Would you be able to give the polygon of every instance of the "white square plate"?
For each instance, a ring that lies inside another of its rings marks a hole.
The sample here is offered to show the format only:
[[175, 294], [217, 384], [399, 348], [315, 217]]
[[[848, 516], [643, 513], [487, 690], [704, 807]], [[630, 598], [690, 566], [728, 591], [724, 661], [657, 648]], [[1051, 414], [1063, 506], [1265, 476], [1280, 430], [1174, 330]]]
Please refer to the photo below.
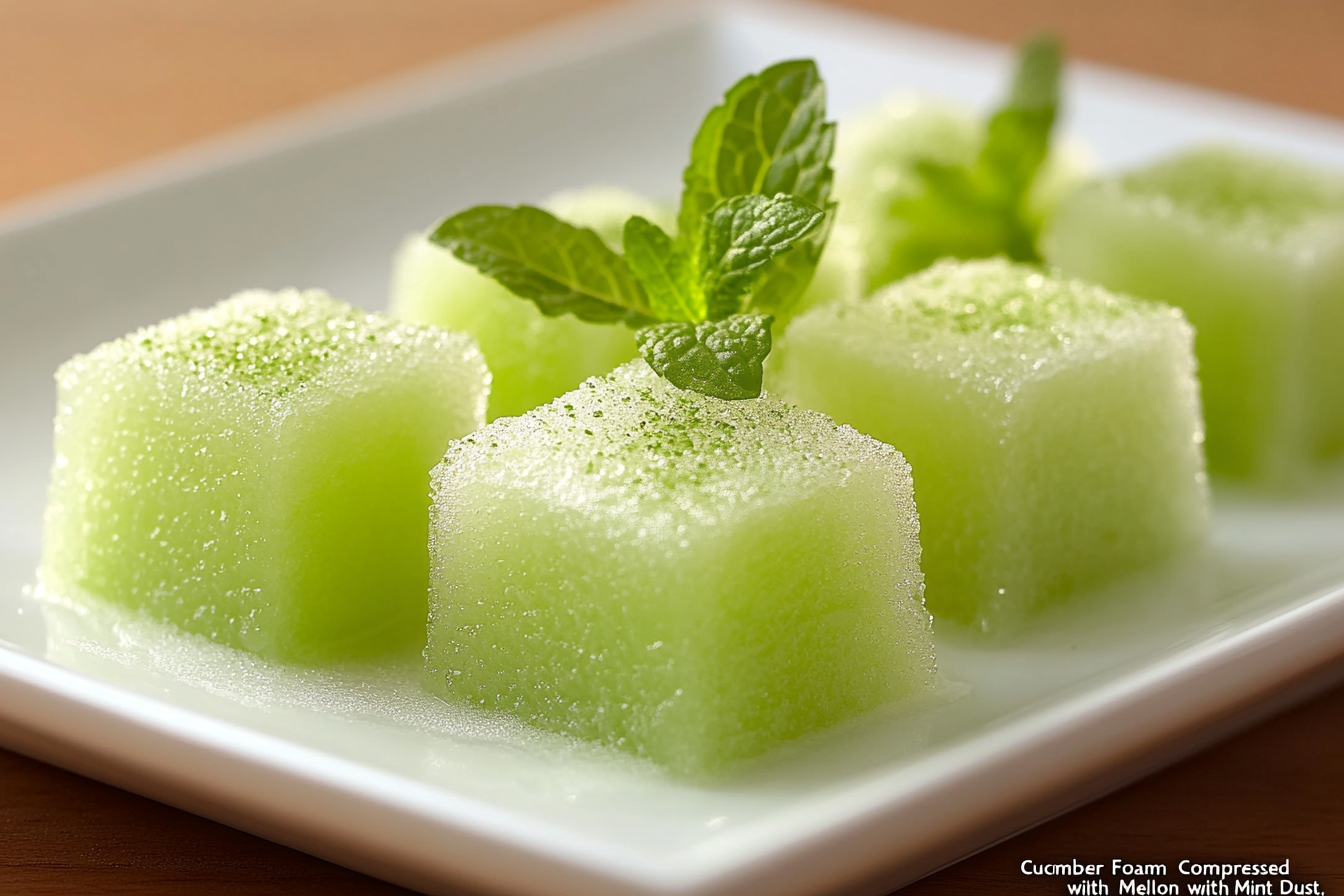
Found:
[[[371, 308], [383, 308], [391, 253], [403, 235], [476, 201], [534, 201], [556, 189], [602, 181], [672, 198], [697, 119], [737, 76], [785, 57], [818, 59], [839, 117], [901, 87], [985, 106], [1004, 85], [1008, 51], [818, 7], [762, 5], [694, 8], [624, 6], [11, 211], [0, 223], [0, 421], [0, 736], [12, 747], [391, 880], [434, 892], [458, 884], [520, 893], [777, 894], [888, 890], [1176, 754], [1256, 700], [1330, 664], [1344, 652], [1344, 498], [1280, 504], [1219, 494], [1213, 541], [1205, 555], [1130, 582], [1044, 621], [1029, 639], [989, 648], [939, 636], [940, 665], [960, 699], [862, 720], [772, 756], [720, 786], [687, 786], [642, 763], [434, 703], [391, 671], [292, 672], [137, 623], [40, 608], [20, 595], [37, 564], [54, 400], [51, 373], [64, 358], [136, 327], [249, 287], [319, 286]], [[1192, 142], [1222, 138], [1344, 167], [1344, 126], [1307, 116], [1075, 64], [1070, 71], [1068, 131], [1093, 146], [1105, 167], [1132, 163]]]

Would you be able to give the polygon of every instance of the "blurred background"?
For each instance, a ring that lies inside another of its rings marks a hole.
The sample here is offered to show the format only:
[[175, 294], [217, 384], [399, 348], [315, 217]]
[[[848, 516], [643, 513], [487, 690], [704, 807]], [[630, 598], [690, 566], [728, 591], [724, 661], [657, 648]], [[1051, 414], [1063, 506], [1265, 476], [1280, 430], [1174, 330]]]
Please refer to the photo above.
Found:
[[[451, 57], [520, 32], [607, 5], [605, 0], [168, 0], [0, 0], [0, 204], [123, 166], [371, 81]], [[1344, 889], [1344, 690], [1336, 690], [1185, 762], [955, 866], [903, 891], [912, 894], [1064, 892], [1021, 877], [1021, 859], [1174, 861], [1174, 857], [1252, 861], [1293, 859], [1294, 877]], [[1344, 3], [1339, 0], [901, 0], [835, 0], [868, 12], [998, 41], [1013, 41], [1045, 25], [1061, 33], [1072, 56], [1344, 118]], [[394, 888], [292, 851], [0, 750], [0, 890], [9, 893], [392, 893]]]
[[[488, 3], [441, 0], [0, 0], [0, 202], [144, 157], [375, 79], [415, 68], [523, 30], [606, 5], [610, 0], [505, 0]], [[1071, 55], [1344, 118], [1344, 67], [1338, 50], [1344, 34], [1344, 3], [1329, 0], [1017, 0], [840, 0], [842, 5], [998, 41], [1014, 41], [1043, 25], [1062, 33]]]

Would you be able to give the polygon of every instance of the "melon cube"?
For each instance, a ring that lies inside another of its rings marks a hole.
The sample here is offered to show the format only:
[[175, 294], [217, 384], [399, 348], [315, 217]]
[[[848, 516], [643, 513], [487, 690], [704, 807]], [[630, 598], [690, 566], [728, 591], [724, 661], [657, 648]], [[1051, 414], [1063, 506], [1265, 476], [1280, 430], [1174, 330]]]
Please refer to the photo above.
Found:
[[[408, 237], [395, 259], [391, 296], [391, 313], [401, 318], [468, 333], [475, 338], [485, 356], [493, 376], [487, 419], [519, 415], [572, 389], [588, 377], [603, 374], [638, 355], [631, 331], [623, 325], [586, 323], [571, 316], [547, 317], [529, 300], [517, 296], [421, 235]], [[544, 203], [548, 210], [570, 223], [591, 228], [619, 252], [624, 221], [636, 213], [671, 228], [671, 210], [625, 191], [613, 188], [590, 188], [559, 193]]]
[[944, 261], [863, 301], [819, 307], [795, 320], [773, 356], [767, 385], [781, 397], [832, 416], [897, 447], [911, 462], [919, 502], [928, 605], [936, 618], [989, 632], [1010, 633], [1048, 604], [1171, 556], [1202, 539], [1208, 516], [1198, 392], [1190, 346], [1192, 333], [1179, 311], [999, 260], [960, 263]]
[[926, 689], [935, 674], [929, 619], [922, 602], [917, 520], [908, 466], [896, 450], [822, 417], [768, 398], [728, 402], [678, 390], [637, 360], [521, 417], [501, 420], [452, 445], [434, 476], [431, 545], [433, 568], [426, 688], [446, 699], [513, 713], [538, 726], [617, 746], [687, 775], [710, 775], [773, 746]]
[[1139, 170], [1093, 182], [1065, 202], [1045, 241], [1048, 258], [1064, 270], [1115, 289], [1180, 306], [1194, 326], [1208, 436], [1207, 449], [1210, 472], [1284, 487], [1302, 483], [1321, 462], [1344, 454], [1344, 354], [1337, 345], [1344, 330], [1344, 176], [1233, 149], [1208, 148], [1192, 151]]
[[279, 292], [251, 292], [99, 346], [59, 368], [54, 465], [45, 524], [42, 572], [45, 589], [68, 600], [90, 595], [140, 610], [217, 641], [283, 661], [321, 661], [369, 656], [422, 644], [427, 610], [429, 473], [450, 441], [482, 425], [489, 374], [470, 337], [366, 314], [318, 292]]

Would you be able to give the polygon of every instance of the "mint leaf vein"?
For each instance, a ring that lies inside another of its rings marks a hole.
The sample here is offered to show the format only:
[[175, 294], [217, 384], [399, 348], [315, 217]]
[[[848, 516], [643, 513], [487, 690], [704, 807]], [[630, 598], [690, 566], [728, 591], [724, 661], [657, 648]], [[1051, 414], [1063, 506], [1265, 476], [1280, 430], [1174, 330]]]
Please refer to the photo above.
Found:
[[625, 224], [623, 239], [626, 260], [635, 276], [644, 288], [653, 316], [662, 321], [696, 321], [705, 319], [706, 310], [703, 293], [693, 283], [692, 262], [670, 237], [655, 224], [640, 216], [632, 216]]
[[429, 236], [430, 241], [448, 249], [519, 296], [532, 300], [545, 315], [556, 316], [568, 313], [590, 322], [645, 322], [651, 315], [645, 296], [623, 257], [612, 251], [593, 230], [573, 226], [538, 208], [526, 205], [515, 207], [483, 205], [468, 209], [442, 221]]
[[792, 60], [773, 65], [758, 74], [745, 76], [725, 94], [724, 102], [710, 111], [692, 143], [691, 159], [683, 175], [684, 187], [678, 221], [680, 237], [688, 240], [695, 232], [701, 219], [716, 203], [736, 195], [789, 193], [823, 208], [828, 200], [834, 174], [828, 165], [834, 146], [835, 124], [825, 120], [825, 86], [813, 60]]
[[641, 355], [654, 371], [679, 388], [726, 400], [740, 400], [758, 398], [762, 390], [763, 362], [770, 352], [772, 315], [743, 314], [716, 321], [659, 323], [637, 330], [635, 336]]
[[741, 311], [742, 296], [749, 292], [770, 262], [787, 251], [821, 224], [825, 213], [810, 203], [792, 196], [781, 194], [770, 198], [758, 195], [735, 196], [719, 203], [704, 216], [697, 257], [701, 291], [705, 297], [706, 317], [711, 320], [721, 319]]

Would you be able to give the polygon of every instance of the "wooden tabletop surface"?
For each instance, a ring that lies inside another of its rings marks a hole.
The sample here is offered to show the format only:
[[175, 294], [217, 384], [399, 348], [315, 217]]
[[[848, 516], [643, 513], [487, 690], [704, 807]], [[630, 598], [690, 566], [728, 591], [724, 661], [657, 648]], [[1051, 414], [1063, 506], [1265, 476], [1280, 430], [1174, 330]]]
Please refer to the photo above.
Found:
[[[402, 71], [603, 3], [594, 0], [227, 0], [0, 0], [0, 203], [141, 159], [373, 79]], [[1018, 869], [1022, 860], [1174, 862], [1180, 858], [1248, 862], [1290, 859], [1296, 881], [1319, 881], [1325, 893], [1344, 893], [1344, 688], [1337, 688], [1185, 761], [937, 873], [901, 892], [926, 896], [980, 892], [1036, 894], [1065, 893], [1063, 881], [1025, 878]], [[235, 830], [0, 749], [0, 894], [373, 894], [405, 891]], [[1013, 41], [1036, 27], [1050, 26], [1062, 33], [1074, 55], [1344, 118], [1344, 2], [1324, 0], [843, 0], [851, 6], [992, 39]]]

